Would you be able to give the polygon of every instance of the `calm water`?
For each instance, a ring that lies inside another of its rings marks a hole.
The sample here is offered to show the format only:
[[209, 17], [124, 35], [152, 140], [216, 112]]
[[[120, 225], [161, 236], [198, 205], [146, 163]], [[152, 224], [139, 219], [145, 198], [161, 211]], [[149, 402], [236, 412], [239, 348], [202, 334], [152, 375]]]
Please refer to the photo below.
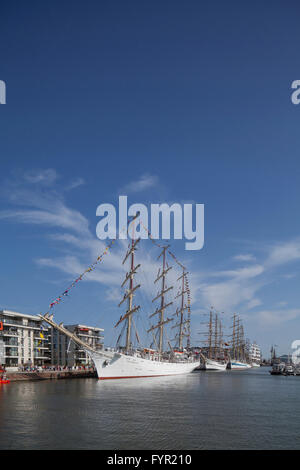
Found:
[[148, 449], [152, 450], [187, 449], [300, 449], [300, 377], [281, 377], [271, 376], [265, 367], [257, 370], [226, 372], [199, 372], [184, 376], [133, 380], [101, 381], [94, 379], [82, 379], [39, 382], [15, 383], [0, 387], [0, 449]]

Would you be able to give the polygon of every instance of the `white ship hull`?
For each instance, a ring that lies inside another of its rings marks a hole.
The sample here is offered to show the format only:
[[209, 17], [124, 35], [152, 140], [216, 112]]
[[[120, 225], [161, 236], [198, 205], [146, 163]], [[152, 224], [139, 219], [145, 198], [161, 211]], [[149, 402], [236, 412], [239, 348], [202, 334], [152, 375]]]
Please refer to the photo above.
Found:
[[205, 370], [226, 370], [227, 366], [227, 363], [224, 363], [217, 361], [209, 359], [206, 359], [205, 364]]
[[238, 361], [231, 361], [229, 367], [232, 370], [245, 370], [252, 367], [249, 364]]
[[162, 376], [175, 375], [191, 373], [199, 364], [199, 362], [190, 362], [186, 361], [178, 362], [169, 362], [152, 360], [151, 358], [143, 358], [136, 356], [127, 355], [116, 352], [109, 352], [105, 351], [105, 354], [99, 353], [90, 353], [96, 368], [98, 377], [100, 380], [109, 379], [115, 379], [136, 378]]
[[260, 367], [260, 364], [255, 362], [254, 362], [250, 365], [253, 367]]

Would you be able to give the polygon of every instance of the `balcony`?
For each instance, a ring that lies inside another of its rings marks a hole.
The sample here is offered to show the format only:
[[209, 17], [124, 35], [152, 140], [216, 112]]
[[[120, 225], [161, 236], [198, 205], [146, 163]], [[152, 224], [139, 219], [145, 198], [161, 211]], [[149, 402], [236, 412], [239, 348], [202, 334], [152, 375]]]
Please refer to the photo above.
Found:
[[12, 317], [13, 318], [2, 318], [4, 319], [0, 321], [2, 321], [4, 326], [6, 325], [11, 326], [17, 326], [25, 328], [40, 330], [42, 328], [41, 327], [39, 322], [30, 321], [27, 323], [23, 323], [23, 321]]
[[17, 330], [9, 329], [4, 329], [2, 333], [4, 337], [18, 337], [18, 333]]
[[18, 342], [16, 341], [9, 340], [8, 342], [4, 342], [5, 347], [14, 347], [18, 346]]
[[5, 357], [19, 357], [18, 355], [18, 351], [16, 350], [10, 349], [12, 350], [7, 350], [5, 353]]

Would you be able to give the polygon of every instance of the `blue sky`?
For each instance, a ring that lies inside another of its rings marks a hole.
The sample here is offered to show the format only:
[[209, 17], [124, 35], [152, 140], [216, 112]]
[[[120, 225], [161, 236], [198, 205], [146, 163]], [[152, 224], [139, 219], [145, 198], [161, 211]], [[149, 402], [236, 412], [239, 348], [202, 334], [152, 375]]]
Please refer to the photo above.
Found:
[[[291, 82], [299, 78], [299, 2], [245, 2], [153, 1], [28, 2], [2, 5], [1, 13], [0, 49], [1, 53], [0, 78], [7, 84], [7, 104], [0, 106], [1, 207], [0, 216], [1, 261], [0, 280], [0, 306], [28, 313], [46, 311], [50, 302], [91, 262], [102, 246], [96, 235], [96, 207], [105, 201], [116, 204], [119, 193], [126, 191], [130, 202], [150, 203], [192, 201], [205, 204], [205, 246], [200, 252], [184, 252], [184, 242], [175, 245], [177, 255], [185, 261], [191, 273], [194, 341], [198, 340], [202, 313], [212, 305], [224, 313], [227, 324], [233, 312], [241, 313], [248, 336], [261, 344], [266, 355], [272, 343], [278, 345], [281, 352], [287, 352], [293, 339], [300, 339], [300, 307], [299, 300], [300, 264], [299, 180], [300, 172], [299, 145], [300, 106], [291, 104]], [[113, 339], [112, 319], [119, 319], [117, 284], [123, 275], [117, 264], [124, 247], [118, 246], [97, 272], [75, 289], [67, 301], [56, 309], [55, 318], [67, 322], [84, 322], [104, 326], [108, 343]], [[146, 266], [146, 285], [150, 284], [152, 250], [146, 245], [141, 251]]]

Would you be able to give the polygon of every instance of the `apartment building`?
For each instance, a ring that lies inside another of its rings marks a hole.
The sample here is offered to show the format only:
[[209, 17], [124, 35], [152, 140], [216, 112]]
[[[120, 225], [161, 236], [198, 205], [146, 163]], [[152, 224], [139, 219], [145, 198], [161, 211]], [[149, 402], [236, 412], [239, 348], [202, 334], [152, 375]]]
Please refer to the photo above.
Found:
[[47, 336], [47, 328], [43, 327], [40, 317], [33, 315], [29, 315], [9, 310], [0, 310], [0, 364], [4, 365], [8, 368], [22, 366], [42, 366], [49, 361], [49, 346]]
[[[65, 366], [89, 366], [93, 364], [87, 353], [66, 336], [52, 327], [49, 331], [49, 344], [51, 344], [51, 364]], [[103, 338], [102, 334], [104, 331], [102, 328], [78, 324], [73, 325], [64, 325], [64, 327], [94, 348], [99, 350], [103, 348]]]

